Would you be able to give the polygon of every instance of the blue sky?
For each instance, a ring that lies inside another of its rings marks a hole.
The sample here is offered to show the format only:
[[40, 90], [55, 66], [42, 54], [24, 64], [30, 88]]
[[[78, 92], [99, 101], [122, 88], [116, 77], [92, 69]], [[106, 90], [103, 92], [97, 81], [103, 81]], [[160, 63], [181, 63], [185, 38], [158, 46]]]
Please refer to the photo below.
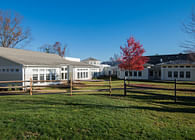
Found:
[[0, 8], [3, 10], [13, 10], [19, 13], [23, 16], [23, 27], [30, 27], [32, 36], [32, 40], [26, 49], [36, 50], [44, 44], [53, 44], [56, 40], [68, 45], [68, 56], [84, 58], [91, 56], [101, 60], [107, 60], [115, 53], [120, 54], [120, 45], [124, 45], [126, 39], [132, 35], [143, 44], [146, 51], [145, 55], [164, 54], [178, 53], [182, 51], [181, 44], [184, 39], [185, 35], [181, 30], [182, 26], [182, 22], [186, 21], [189, 17], [193, 6], [195, 6], [195, 0], [68, 0], [70, 1], [62, 0], [17, 0], [12, 1], [8, 0], [0, 0]]

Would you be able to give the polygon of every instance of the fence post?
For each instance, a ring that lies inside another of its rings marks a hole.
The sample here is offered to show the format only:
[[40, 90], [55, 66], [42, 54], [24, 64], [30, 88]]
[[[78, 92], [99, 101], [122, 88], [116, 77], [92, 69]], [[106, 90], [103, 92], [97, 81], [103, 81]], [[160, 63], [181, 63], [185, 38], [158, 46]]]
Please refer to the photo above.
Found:
[[126, 77], [124, 77], [124, 96], [126, 96]]
[[32, 90], [33, 82], [32, 78], [30, 78], [30, 95], [32, 95], [32, 92], [33, 88]]
[[176, 84], [177, 80], [175, 78], [174, 83], [174, 88], [175, 100], [174, 98], [176, 104], [176, 97], [177, 99], [176, 91], [177, 90], [176, 87], [177, 82]]
[[72, 96], [72, 77], [70, 77], [70, 96]]
[[109, 89], [110, 97], [112, 92], [111, 81], [111, 77], [110, 75], [109, 84]]

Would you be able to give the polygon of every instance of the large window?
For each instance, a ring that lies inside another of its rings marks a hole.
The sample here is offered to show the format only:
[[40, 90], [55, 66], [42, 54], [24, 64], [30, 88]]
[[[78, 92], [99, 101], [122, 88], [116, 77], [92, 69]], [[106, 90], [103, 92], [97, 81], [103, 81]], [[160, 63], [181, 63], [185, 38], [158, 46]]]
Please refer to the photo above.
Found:
[[180, 71], [180, 78], [184, 78], [184, 72], [182, 71]]
[[[40, 74], [40, 80], [44, 80], [44, 74]], [[44, 81], [41, 81], [42, 84]]]
[[86, 78], [88, 78], [88, 72], [86, 72]]
[[153, 77], [151, 76], [153, 76], [153, 71], [151, 69], [149, 72], [149, 76]]
[[46, 80], [50, 80], [50, 74], [46, 74]]
[[191, 76], [191, 75], [190, 71], [186, 71], [186, 78], [190, 78]]
[[64, 77], [64, 73], [61, 73], [61, 78], [63, 81]]
[[125, 76], [128, 76], [128, 71], [125, 71]]
[[176, 71], [174, 71], [174, 78], [178, 78], [178, 72]]
[[52, 74], [52, 80], [55, 80], [56, 78], [55, 74]]
[[[33, 81], [36, 80], [34, 81], [38, 80], [38, 74], [33, 74]], [[38, 82], [33, 82], [36, 83]]]
[[77, 78], [80, 78], [80, 72], [77, 72]]
[[132, 71], [130, 71], [130, 76], [132, 76]]
[[168, 77], [171, 78], [172, 76], [172, 72], [170, 71], [168, 71]]
[[142, 75], [142, 71], [139, 71], [138, 74], [139, 77], [143, 76]]
[[137, 71], [134, 71], [134, 76], [137, 76]]
[[65, 79], [69, 78], [68, 77], [67, 73], [65, 73]]

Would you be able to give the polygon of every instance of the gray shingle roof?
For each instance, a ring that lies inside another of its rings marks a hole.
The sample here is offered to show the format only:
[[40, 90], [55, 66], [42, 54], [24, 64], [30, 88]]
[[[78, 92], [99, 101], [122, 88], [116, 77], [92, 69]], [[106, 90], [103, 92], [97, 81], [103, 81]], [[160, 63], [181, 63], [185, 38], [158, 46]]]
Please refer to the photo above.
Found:
[[100, 61], [94, 58], [90, 57], [81, 61]]
[[0, 47], [0, 57], [4, 58], [19, 64], [24, 65], [47, 65], [51, 66], [64, 65], [81, 66], [90, 67], [95, 67], [91, 65], [90, 65], [80, 62], [76, 62], [67, 60], [55, 54], [51, 54], [40, 52], [26, 50], [20, 49], [10, 48], [6, 48]]
[[163, 63], [159, 63], [158, 65], [175, 65], [180, 64], [178, 65], [183, 64], [195, 64], [195, 62], [188, 60], [174, 60], [176, 61], [171, 61]]

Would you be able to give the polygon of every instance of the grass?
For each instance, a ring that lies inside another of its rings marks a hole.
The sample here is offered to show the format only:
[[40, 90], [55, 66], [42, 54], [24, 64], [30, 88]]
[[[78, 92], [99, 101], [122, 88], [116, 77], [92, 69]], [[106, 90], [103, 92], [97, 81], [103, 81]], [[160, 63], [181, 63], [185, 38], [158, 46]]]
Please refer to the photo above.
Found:
[[[20, 95], [16, 96], [12, 95], [6, 96], [0, 96], [0, 139], [77, 139], [154, 139], [195, 139], [195, 97], [193, 92], [178, 92], [178, 102], [174, 104], [173, 91], [148, 89], [130, 88], [127, 96], [123, 97], [123, 90], [113, 90], [112, 96], [109, 96], [108, 92], [74, 93], [72, 97], [67, 94], [49, 94], [45, 95], [41, 94], [37, 94], [32, 96], [26, 95]], [[115, 87], [122, 86], [122, 81], [113, 81], [111, 86]], [[107, 85], [108, 81], [101, 82], [95, 82], [98, 83], [103, 83]], [[90, 89], [94, 89], [94, 87], [89, 87]], [[145, 82], [144, 84], [150, 84]]]

